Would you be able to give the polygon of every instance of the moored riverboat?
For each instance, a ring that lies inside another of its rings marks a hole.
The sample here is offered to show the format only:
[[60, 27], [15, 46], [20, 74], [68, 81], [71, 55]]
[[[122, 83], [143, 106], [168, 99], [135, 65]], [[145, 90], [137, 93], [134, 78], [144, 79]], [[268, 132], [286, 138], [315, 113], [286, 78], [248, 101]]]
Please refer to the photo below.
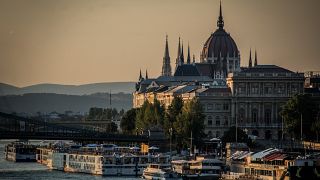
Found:
[[143, 173], [142, 178], [149, 180], [176, 180], [181, 179], [176, 173], [171, 170], [171, 168], [165, 167], [164, 167], [160, 164], [149, 164], [147, 168], [144, 169]]
[[184, 160], [180, 160], [172, 161], [172, 167], [174, 171], [180, 175], [184, 179], [212, 179], [210, 180], [218, 179], [221, 177], [222, 169], [223, 171], [224, 164], [221, 160], [214, 158], [197, 157], [196, 160], [188, 160], [190, 161]]
[[20, 162], [36, 162], [36, 146], [22, 142], [14, 142], [5, 146], [5, 159], [9, 161]]

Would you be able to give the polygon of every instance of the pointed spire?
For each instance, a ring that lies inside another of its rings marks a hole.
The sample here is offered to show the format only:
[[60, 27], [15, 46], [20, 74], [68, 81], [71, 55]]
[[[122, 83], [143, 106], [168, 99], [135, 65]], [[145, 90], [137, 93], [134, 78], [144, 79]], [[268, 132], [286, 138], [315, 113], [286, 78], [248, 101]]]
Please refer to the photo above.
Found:
[[170, 58], [169, 54], [168, 41], [168, 35], [166, 35], [166, 42], [164, 55], [163, 60], [162, 72], [162, 76], [171, 76], [171, 69]]
[[168, 42], [168, 35], [166, 35], [166, 43], [165, 48], [164, 57], [169, 57], [169, 53]]
[[143, 79], [141, 71], [141, 68], [140, 70], [139, 81], [141, 81]]
[[187, 60], [187, 64], [190, 64], [191, 63], [190, 54], [190, 47], [188, 42], [188, 49]]
[[255, 49], [255, 55], [254, 66], [257, 66], [258, 65], [257, 60], [257, 53]]
[[180, 39], [180, 35], [179, 37], [178, 48], [178, 52], [176, 62], [176, 66], [178, 66], [180, 62], [181, 54], [181, 50]]
[[145, 78], [148, 79], [148, 73], [146, 69], [146, 74]]
[[181, 59], [181, 64], [184, 64], [184, 51], [183, 42], [182, 40], [181, 52], [181, 56], [180, 61]]
[[249, 62], [249, 68], [253, 67], [252, 66], [252, 60], [251, 53], [251, 49], [250, 47], [250, 51]]
[[195, 64], [195, 55], [193, 53], [193, 64]]
[[222, 11], [221, 0], [220, 1], [220, 8], [219, 15], [217, 23], [217, 25], [219, 29], [223, 29], [224, 25], [224, 19], [223, 21]]

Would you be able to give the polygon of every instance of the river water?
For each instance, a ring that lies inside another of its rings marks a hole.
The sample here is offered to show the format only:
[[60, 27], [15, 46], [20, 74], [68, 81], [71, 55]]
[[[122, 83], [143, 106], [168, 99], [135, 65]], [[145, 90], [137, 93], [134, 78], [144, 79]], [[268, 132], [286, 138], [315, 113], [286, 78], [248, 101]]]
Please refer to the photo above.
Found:
[[80, 173], [68, 173], [60, 171], [52, 170], [48, 170], [47, 167], [38, 163], [32, 162], [24, 162], [26, 163], [21, 162], [17, 163], [5, 160], [4, 155], [4, 151], [5, 145], [11, 142], [12, 141], [8, 141], [0, 140], [0, 180], [24, 179], [28, 180], [32, 179], [41, 180], [49, 180], [54, 179], [69, 180], [73, 179], [82, 180], [88, 179], [93, 180], [107, 179], [124, 180], [124, 179], [129, 180], [136, 180], [140, 178], [124, 177], [106, 177], [95, 175], [86, 174]]

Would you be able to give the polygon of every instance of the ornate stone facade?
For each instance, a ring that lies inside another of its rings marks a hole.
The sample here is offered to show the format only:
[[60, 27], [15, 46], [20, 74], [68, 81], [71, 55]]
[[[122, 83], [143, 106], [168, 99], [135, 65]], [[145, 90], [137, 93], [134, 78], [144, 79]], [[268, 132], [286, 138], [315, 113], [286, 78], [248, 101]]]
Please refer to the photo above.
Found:
[[250, 135], [257, 136], [258, 139], [281, 139], [282, 135], [282, 119], [279, 114], [282, 105], [286, 103], [287, 100], [295, 94], [304, 92], [304, 73], [296, 73], [274, 65], [258, 65], [251, 68], [246, 68], [240, 72], [228, 74], [227, 83], [231, 89], [232, 95], [232, 116], [233, 124], [245, 130]]
[[206, 115], [205, 126], [205, 133], [210, 137], [220, 137], [232, 126], [237, 126], [246, 131], [248, 135], [254, 136], [258, 139], [279, 139], [282, 135], [282, 120], [279, 114], [281, 107], [289, 98], [298, 93], [303, 93], [304, 89], [304, 73], [296, 73], [275, 65], [258, 65], [257, 58], [257, 54], [255, 51], [254, 67], [252, 64], [251, 51], [250, 49], [249, 67], [240, 67], [240, 54], [235, 42], [230, 35], [224, 29], [224, 23], [222, 15], [221, 4], [220, 6], [220, 12], [217, 24], [218, 28], [209, 38], [206, 42], [201, 53], [200, 62], [196, 63], [195, 58], [191, 64], [189, 47], [186, 64], [184, 61], [183, 46], [180, 46], [180, 37], [179, 41], [175, 72], [171, 77], [170, 61], [167, 37], [163, 61], [162, 74], [157, 78], [143, 78], [140, 73], [139, 81], [136, 85], [136, 90], [133, 94], [133, 107], [138, 108], [146, 101], [152, 102], [156, 99], [167, 108], [170, 104], [175, 96], [181, 96], [184, 101], [188, 101], [194, 97], [198, 99], [203, 106], [204, 114]]

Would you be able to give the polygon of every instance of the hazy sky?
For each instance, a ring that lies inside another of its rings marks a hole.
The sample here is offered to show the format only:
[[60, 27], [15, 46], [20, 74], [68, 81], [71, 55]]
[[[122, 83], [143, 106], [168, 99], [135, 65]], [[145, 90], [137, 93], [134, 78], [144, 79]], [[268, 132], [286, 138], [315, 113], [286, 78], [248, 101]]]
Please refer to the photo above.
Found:
[[[165, 33], [169, 35], [169, 46], [172, 66], [174, 70], [174, 63], [177, 53], [177, 42], [180, 34], [186, 47], [189, 41], [192, 53], [197, 59], [205, 41], [216, 28], [216, 21], [218, 16], [219, 0], [0, 0], [0, 82], [21, 86], [44, 83], [79, 84], [101, 82], [130, 81], [137, 81], [140, 67], [144, 73], [147, 68], [150, 77], [156, 77], [160, 75], [165, 41]], [[250, 47], [258, 50], [258, 64], [275, 64], [295, 71], [320, 70], [320, 0], [222, 0], [225, 30], [230, 33], [236, 42], [241, 54], [241, 65], [245, 67], [248, 63], [248, 55]]]

